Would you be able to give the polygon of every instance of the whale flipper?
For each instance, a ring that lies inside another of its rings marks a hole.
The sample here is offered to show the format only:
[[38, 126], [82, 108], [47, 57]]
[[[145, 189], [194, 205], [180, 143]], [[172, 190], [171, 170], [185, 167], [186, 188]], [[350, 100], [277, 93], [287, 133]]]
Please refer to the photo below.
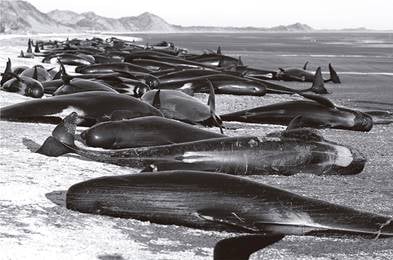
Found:
[[214, 250], [214, 260], [228, 260], [232, 259], [241, 260], [248, 260], [251, 254], [257, 251], [275, 243], [283, 239], [285, 235], [244, 235], [221, 240], [215, 245]]

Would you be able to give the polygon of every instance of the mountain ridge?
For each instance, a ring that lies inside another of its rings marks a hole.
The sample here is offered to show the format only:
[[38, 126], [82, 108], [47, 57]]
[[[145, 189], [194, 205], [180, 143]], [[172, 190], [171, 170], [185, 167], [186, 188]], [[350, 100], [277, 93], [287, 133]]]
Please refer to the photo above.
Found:
[[18, 0], [19, 1], [1, 0], [0, 3], [1, 12], [0, 27], [0, 33], [13, 33], [18, 32], [43, 33], [56, 32], [60, 33], [69, 32], [104, 31], [119, 32], [196, 32], [204, 31], [209, 32], [217, 31], [228, 32], [268, 32], [272, 31], [281, 32], [311, 32], [316, 30], [306, 24], [296, 23], [289, 25], [281, 25], [269, 28], [265, 27], [241, 27], [197, 26], [183, 26], [170, 24], [160, 17], [149, 12], [145, 12], [137, 16], [129, 16], [117, 18], [113, 18], [101, 16], [91, 11], [87, 12], [79, 13], [67, 10], [60, 10], [56, 9], [46, 13], [41, 12], [30, 3], [26, 1]]

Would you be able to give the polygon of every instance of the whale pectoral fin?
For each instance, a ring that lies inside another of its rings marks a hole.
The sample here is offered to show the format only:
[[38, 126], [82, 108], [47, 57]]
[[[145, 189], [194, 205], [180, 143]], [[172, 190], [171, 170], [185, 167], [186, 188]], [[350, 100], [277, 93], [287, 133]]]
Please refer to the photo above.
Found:
[[235, 212], [227, 210], [217, 209], [202, 209], [197, 212], [198, 216], [203, 219], [205, 220], [228, 225], [232, 227], [233, 227], [253, 233], [256, 232], [260, 232], [260, 229], [251, 222], [246, 219], [241, 217], [240, 212], [239, 214]]
[[283, 239], [285, 235], [278, 234], [280, 235], [250, 235], [238, 236], [221, 240], [215, 245], [214, 250], [214, 260], [225, 260], [230, 259], [245, 260], [249, 259], [250, 255], [255, 252], [275, 243]]

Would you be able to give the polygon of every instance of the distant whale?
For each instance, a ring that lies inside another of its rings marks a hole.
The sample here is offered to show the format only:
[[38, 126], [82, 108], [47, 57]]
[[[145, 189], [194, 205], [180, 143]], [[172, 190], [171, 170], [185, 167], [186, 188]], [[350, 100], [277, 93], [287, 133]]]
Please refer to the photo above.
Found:
[[76, 114], [74, 113], [64, 119], [64, 122], [58, 125], [50, 136], [36, 152], [49, 156], [59, 156], [66, 153], [76, 153], [83, 157], [102, 162], [143, 169], [147, 171], [157, 171], [181, 169], [188, 170], [198, 170], [220, 172], [236, 175], [265, 175], [269, 174], [288, 175], [304, 172], [320, 175], [327, 175], [338, 174], [342, 175], [357, 174], [363, 170], [366, 160], [362, 154], [355, 150], [340, 144], [334, 143], [326, 140], [316, 132], [309, 129], [296, 129], [270, 135], [264, 138], [256, 137], [224, 137], [184, 143], [107, 151], [99, 151], [77, 147], [74, 143]]
[[393, 237], [393, 218], [361, 211], [315, 199], [305, 197], [283, 190], [239, 177], [207, 172], [189, 171], [170, 171], [117, 176], [110, 176], [93, 179], [72, 185], [66, 193], [66, 208], [79, 212], [134, 219], [167, 225], [176, 225], [205, 230], [224, 231], [243, 233], [252, 235], [233, 238], [219, 242], [215, 249], [215, 259], [233, 259], [224, 257], [230, 252], [235, 253], [230, 256], [239, 259], [247, 259], [251, 253], [281, 239], [286, 235], [338, 236], [342, 235], [355, 237], [359, 236], [369, 238]]
[[[294, 81], [309, 82], [313, 82], [316, 74], [306, 71], [308, 62], [306, 62], [302, 69], [294, 68], [288, 68], [284, 69], [279, 67], [279, 71], [275, 76], [276, 79], [287, 81]], [[342, 82], [331, 64], [329, 62], [329, 66], [330, 78], [323, 81], [327, 82], [331, 81], [337, 84]]]

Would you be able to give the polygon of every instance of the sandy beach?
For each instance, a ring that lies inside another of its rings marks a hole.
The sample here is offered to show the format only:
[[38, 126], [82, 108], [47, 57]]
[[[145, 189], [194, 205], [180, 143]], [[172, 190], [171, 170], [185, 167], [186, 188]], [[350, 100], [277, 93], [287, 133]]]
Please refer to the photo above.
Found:
[[[40, 144], [48, 137], [55, 126], [47, 124], [19, 123], [0, 121], [0, 249], [0, 259], [203, 259], [212, 259], [214, 243], [236, 234], [203, 231], [177, 226], [167, 226], [132, 220], [84, 214], [67, 210], [65, 206], [65, 191], [74, 183], [101, 176], [137, 173], [137, 169], [122, 167], [91, 161], [80, 160], [77, 156], [71, 155], [52, 158], [33, 153], [28, 149], [34, 147], [34, 142]], [[322, 64], [326, 72], [328, 62], [333, 62], [342, 80], [342, 85], [325, 84], [330, 93], [328, 97], [338, 104], [365, 109], [381, 109], [393, 112], [393, 41], [391, 35], [345, 35], [341, 36], [312, 34], [213, 34], [201, 36], [181, 34], [144, 34], [132, 35], [137, 40], [152, 42], [162, 40], [174, 41], [178, 45], [192, 50], [215, 49], [219, 41], [225, 54], [241, 57], [246, 64], [262, 68], [277, 68], [281, 66], [302, 66], [305, 60], [310, 60], [311, 70]], [[363, 172], [354, 176], [317, 176], [309, 174], [299, 174], [292, 176], [254, 176], [248, 178], [306, 196], [388, 216], [393, 216], [393, 125], [375, 125], [371, 131], [366, 133], [331, 129], [319, 131], [327, 139], [356, 148], [366, 155], [368, 161]], [[393, 239], [372, 240], [347, 238], [326, 238], [286, 236], [282, 241], [254, 254], [251, 259], [393, 259]], [[300, 96], [276, 95], [267, 95], [263, 97], [249, 97], [225, 95], [217, 95], [217, 110], [218, 114], [300, 98]], [[0, 36], [0, 72], [4, 71], [7, 58], [11, 58], [13, 66], [25, 65], [30, 66], [40, 63], [40, 58], [30, 59], [16, 58], [21, 49], [26, 50], [26, 37]], [[248, 135], [263, 136], [268, 133], [285, 129], [281, 126], [249, 124], [229, 122], [230, 130], [226, 130], [226, 134], [231, 136]], [[21, 102], [31, 98], [0, 91], [0, 107]], [[68, 35], [40, 35], [32, 38], [48, 39], [64, 39]], [[279, 82], [293, 88], [304, 88], [310, 84]], [[207, 102], [207, 95], [197, 94], [198, 98]], [[379, 42], [366, 42], [371, 38], [378, 38]], [[48, 69], [59, 65], [42, 64]], [[307, 50], [298, 46], [308, 44]], [[350, 48], [344, 42], [354, 43]], [[92, 35], [80, 35], [77, 37], [88, 37]], [[209, 130], [219, 132], [218, 128]]]

